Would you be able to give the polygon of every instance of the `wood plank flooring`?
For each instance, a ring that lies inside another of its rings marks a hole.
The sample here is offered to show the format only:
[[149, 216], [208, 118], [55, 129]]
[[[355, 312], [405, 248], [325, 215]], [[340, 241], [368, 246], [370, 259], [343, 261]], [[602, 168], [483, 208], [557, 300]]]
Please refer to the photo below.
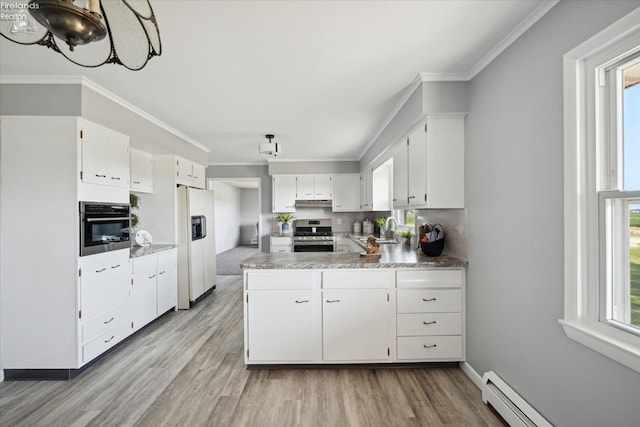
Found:
[[66, 382], [34, 381], [0, 383], [0, 426], [27, 426], [331, 426], [503, 426], [482, 402], [480, 392], [459, 368], [383, 369], [300, 369], [246, 370], [243, 361], [242, 276], [218, 276], [218, 290], [190, 310], [171, 313], [145, 329], [74, 379]]

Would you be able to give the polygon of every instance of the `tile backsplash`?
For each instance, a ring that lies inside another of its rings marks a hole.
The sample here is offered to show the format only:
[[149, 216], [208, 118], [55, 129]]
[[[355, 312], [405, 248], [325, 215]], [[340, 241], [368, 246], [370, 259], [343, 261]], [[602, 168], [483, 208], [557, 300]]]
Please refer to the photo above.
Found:
[[443, 226], [445, 233], [445, 246], [442, 254], [466, 260], [467, 260], [467, 213], [466, 209], [420, 209], [416, 211], [416, 224], [419, 225], [427, 223], [438, 223]]

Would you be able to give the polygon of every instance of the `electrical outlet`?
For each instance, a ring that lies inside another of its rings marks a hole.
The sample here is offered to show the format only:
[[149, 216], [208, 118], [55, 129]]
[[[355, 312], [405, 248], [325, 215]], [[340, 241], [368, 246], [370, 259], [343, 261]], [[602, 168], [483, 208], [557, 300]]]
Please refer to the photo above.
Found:
[[337, 225], [342, 225], [342, 218], [337, 218]]

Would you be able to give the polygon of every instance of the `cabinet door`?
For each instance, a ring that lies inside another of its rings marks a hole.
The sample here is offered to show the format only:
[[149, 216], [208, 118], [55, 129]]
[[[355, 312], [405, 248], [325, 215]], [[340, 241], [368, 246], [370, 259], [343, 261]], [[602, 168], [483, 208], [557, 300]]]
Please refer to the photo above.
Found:
[[421, 206], [425, 205], [426, 191], [426, 171], [427, 167], [426, 160], [426, 145], [424, 127], [420, 126], [409, 135], [408, 152], [408, 202], [409, 206]]
[[201, 239], [191, 242], [190, 253], [191, 260], [190, 267], [190, 300], [194, 301], [205, 292], [205, 267], [204, 263], [205, 243], [208, 239]]
[[134, 259], [132, 262], [133, 275], [132, 292], [132, 310], [133, 326], [134, 330], [139, 329], [157, 317], [157, 259], [154, 255], [142, 258]]
[[312, 361], [318, 358], [319, 343], [314, 341], [314, 329], [313, 308], [315, 303], [312, 291], [253, 291], [248, 293], [247, 311], [248, 339], [248, 359], [252, 361]]
[[167, 251], [161, 252], [157, 254], [158, 271], [157, 282], [157, 314], [159, 315], [164, 313], [177, 305], [177, 254], [175, 249]]
[[314, 191], [313, 198], [323, 200], [328, 199], [332, 199], [333, 194], [332, 175], [315, 175], [314, 178]]
[[427, 199], [426, 208], [464, 208], [464, 116], [454, 116], [429, 117], [426, 138], [426, 159], [427, 163], [426, 188]]
[[83, 262], [81, 267], [80, 286], [80, 308], [82, 313], [81, 317], [84, 322], [125, 303], [129, 299], [131, 271], [128, 255], [128, 250], [122, 250], [120, 254], [107, 258], [100, 255], [97, 260]]
[[176, 157], [176, 182], [182, 184], [187, 185], [191, 185], [193, 181], [193, 162], [187, 160], [187, 159]]
[[84, 183], [109, 185], [109, 135], [105, 128], [96, 125], [90, 122], [82, 121], [80, 134], [81, 138], [82, 166], [82, 180]]
[[197, 188], [206, 189], [206, 184], [205, 173], [206, 169], [204, 165], [196, 164], [198, 163], [193, 163], [192, 170], [193, 186]]
[[130, 176], [131, 183], [130, 188], [132, 191], [152, 193], [153, 191], [153, 157], [151, 154], [135, 149], [130, 149]]
[[273, 176], [273, 213], [290, 212], [295, 212], [296, 188], [296, 176], [292, 175], [280, 175], [276, 176]]
[[360, 176], [357, 174], [346, 174], [344, 175], [335, 175], [333, 178], [333, 184], [334, 184], [332, 208], [334, 212], [357, 211], [360, 209]]
[[329, 361], [381, 361], [390, 359], [389, 324], [389, 311], [391, 307], [388, 291], [379, 289], [370, 290], [343, 290], [323, 291], [323, 359]]
[[309, 200], [314, 198], [314, 177], [311, 175], [301, 175], [296, 177], [296, 198], [298, 199]]
[[130, 164], [129, 141], [129, 137], [110, 130], [108, 140], [108, 151], [109, 155], [108, 160], [108, 173], [109, 181], [108, 185], [124, 188], [130, 188]]
[[403, 141], [397, 145], [393, 152], [393, 195], [392, 200], [394, 208], [400, 208], [408, 206], [408, 150], [406, 142]]
[[373, 189], [373, 173], [372, 168], [368, 167], [360, 173], [360, 210], [367, 211], [372, 209]]

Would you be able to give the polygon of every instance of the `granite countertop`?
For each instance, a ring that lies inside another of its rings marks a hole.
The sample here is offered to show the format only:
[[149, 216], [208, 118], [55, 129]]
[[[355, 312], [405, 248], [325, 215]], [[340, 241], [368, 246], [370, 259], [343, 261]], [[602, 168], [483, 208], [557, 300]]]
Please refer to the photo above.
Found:
[[172, 249], [176, 247], [176, 245], [168, 244], [153, 244], [148, 246], [132, 246], [130, 250], [130, 258], [137, 258], [146, 256], [154, 254], [158, 252], [164, 251]]
[[[356, 268], [452, 268], [467, 267], [468, 263], [464, 260], [444, 255], [437, 257], [426, 257], [420, 250], [400, 244], [380, 244], [381, 258], [371, 258], [361, 257], [359, 253], [315, 252], [265, 253], [258, 253], [241, 261], [241, 267], [249, 269], [313, 269]], [[348, 237], [362, 246], [358, 238], [368, 237], [368, 234], [357, 235], [336, 233], [335, 237]]]

